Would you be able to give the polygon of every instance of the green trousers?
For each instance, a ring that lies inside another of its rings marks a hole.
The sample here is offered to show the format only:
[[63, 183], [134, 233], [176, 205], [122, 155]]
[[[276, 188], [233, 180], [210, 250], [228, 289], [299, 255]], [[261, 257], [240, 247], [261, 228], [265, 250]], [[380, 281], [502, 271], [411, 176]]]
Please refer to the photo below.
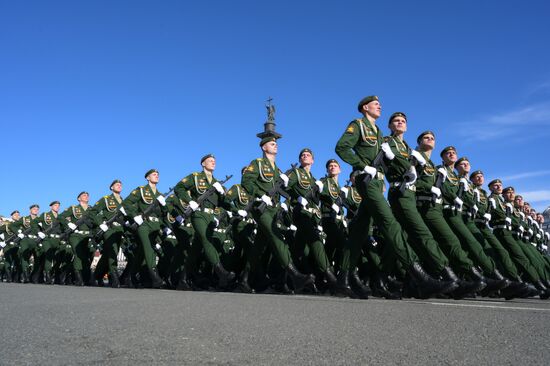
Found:
[[[343, 220], [339, 220], [328, 217], [322, 219], [322, 226], [326, 235], [325, 244], [325, 251], [330, 264], [334, 266], [341, 263], [342, 251], [346, 242], [348, 233], [347, 224], [345, 226]], [[339, 271], [339, 268], [335, 269]]]
[[257, 224], [257, 235], [253, 245], [250, 249], [250, 263], [252, 272], [256, 271], [260, 267], [267, 244], [271, 250], [271, 253], [280, 267], [285, 268], [292, 262], [290, 252], [288, 247], [285, 243], [283, 234], [280, 227], [277, 224], [277, 215], [280, 208], [268, 206], [263, 213], [254, 212], [254, 218]]
[[152, 221], [148, 220], [139, 226], [135, 235], [139, 246], [135, 252], [134, 273], [139, 272], [144, 263], [148, 270], [156, 269], [157, 257], [153, 247], [156, 243], [156, 239], [160, 236], [160, 222]]
[[232, 269], [238, 273], [244, 271], [250, 271], [251, 264], [250, 263], [251, 250], [256, 236], [256, 223], [242, 219], [237, 219], [232, 222], [233, 237], [235, 246], [234, 252], [238, 259], [236, 262], [236, 267]]
[[103, 249], [102, 254], [97, 264], [94, 275], [97, 280], [102, 280], [105, 274], [109, 274], [116, 273], [118, 266], [118, 254], [123, 236], [123, 228], [112, 228], [103, 234]]
[[458, 273], [462, 275], [469, 274], [474, 264], [462, 247], [459, 239], [455, 234], [444, 217], [441, 204], [433, 204], [429, 201], [417, 201], [417, 208], [421, 216], [431, 232], [434, 238], [438, 243], [447, 257], [452, 268]]
[[174, 230], [174, 234], [177, 240], [173, 248], [173, 253], [168, 271], [171, 276], [177, 276], [173, 278], [178, 278], [182, 274], [185, 269], [185, 263], [186, 259], [189, 255], [191, 244], [193, 240], [194, 235], [194, 231], [191, 225], [187, 226], [181, 226], [175, 229]]
[[57, 238], [45, 238], [42, 243], [42, 247], [44, 254], [44, 271], [51, 274], [55, 259], [57, 251], [60, 245], [60, 240]]
[[73, 267], [75, 271], [85, 271], [87, 272], [90, 268], [91, 262], [90, 257], [89, 238], [88, 236], [76, 233], [72, 233], [69, 238], [69, 242], [71, 246], [74, 255], [73, 262]]
[[19, 255], [20, 267], [23, 272], [28, 272], [29, 266], [29, 262], [31, 254], [33, 253], [37, 245], [36, 239], [30, 238], [25, 238], [20, 241]]
[[516, 239], [522, 250], [529, 260], [530, 262], [537, 272], [540, 278], [544, 280], [548, 280], [548, 276], [544, 261], [540, 254], [535, 247], [528, 243], [520, 239]]
[[434, 273], [439, 274], [445, 267], [449, 265], [449, 261], [440, 248], [418, 210], [416, 204], [416, 193], [407, 188], [402, 194], [398, 188], [393, 188], [389, 190], [388, 198], [395, 217], [407, 234], [408, 242], [413, 248], [416, 253], [421, 259]]
[[445, 219], [455, 234], [459, 239], [463, 249], [465, 250], [476, 265], [480, 267], [484, 274], [489, 275], [493, 274], [495, 269], [495, 263], [484, 253], [483, 244], [479, 242], [467, 226], [460, 212], [455, 212], [454, 210], [446, 209], [443, 211]]
[[[207, 260], [213, 267], [219, 263], [220, 263], [220, 254], [216, 248], [214, 236], [215, 223], [213, 214], [197, 211], [191, 215], [191, 222], [194, 232], [195, 240], [203, 250]], [[192, 251], [188, 259], [196, 262], [198, 259], [195, 254], [198, 251]]]
[[486, 251], [495, 262], [497, 266], [503, 273], [503, 275], [510, 279], [517, 280], [519, 279], [519, 273], [507, 250], [503, 246], [486, 224], [479, 222], [476, 225], [479, 232], [474, 232], [475, 237], [481, 235], [487, 244]]
[[[412, 248], [408, 245], [401, 227], [395, 218], [390, 207], [384, 197], [382, 192], [384, 181], [375, 179], [370, 182], [366, 190], [361, 183], [358, 186], [358, 191], [362, 198], [362, 201], [358, 209], [355, 219], [356, 223], [350, 226], [350, 231], [349, 238], [343, 251], [341, 269], [345, 271], [349, 271], [354, 269], [360, 257], [362, 245], [364, 244], [368, 233], [368, 225], [371, 217], [372, 217], [380, 232], [385, 244], [393, 250], [396, 258], [406, 270], [419, 260]], [[356, 177], [357, 182], [361, 182], [366, 174], [362, 174]]]
[[528, 281], [534, 282], [538, 282], [540, 278], [536, 270], [529, 260], [522, 249], [520, 244], [516, 240], [513, 236], [511, 231], [504, 229], [499, 228], [493, 231], [494, 234], [503, 246], [508, 252], [512, 260], [515, 264], [518, 269], [523, 272], [523, 275], [526, 276]]
[[55, 254], [55, 259], [53, 269], [53, 271], [57, 274], [61, 272], [65, 272], [67, 273], [72, 270], [72, 265], [74, 256], [72, 247], [70, 243], [61, 242]]
[[[297, 228], [295, 241], [291, 251], [294, 262], [298, 264], [301, 269], [307, 273], [313, 273], [315, 270], [324, 273], [331, 267], [324, 247], [324, 234], [317, 229], [321, 223], [320, 218], [305, 210], [299, 207], [294, 210], [294, 221]], [[309, 259], [315, 268], [310, 268]]]

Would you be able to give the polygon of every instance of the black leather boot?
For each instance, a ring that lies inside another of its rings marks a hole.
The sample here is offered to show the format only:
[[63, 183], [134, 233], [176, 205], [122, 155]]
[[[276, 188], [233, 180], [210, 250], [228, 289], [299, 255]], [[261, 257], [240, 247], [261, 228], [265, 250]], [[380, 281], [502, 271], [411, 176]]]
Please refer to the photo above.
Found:
[[539, 292], [539, 295], [540, 299], [545, 300], [549, 298], [550, 298], [550, 290], [544, 286], [544, 285], [540, 279], [538, 282], [534, 283], [535, 287]]
[[422, 298], [428, 297], [435, 294], [443, 294], [451, 292], [458, 288], [458, 284], [453, 281], [440, 281], [433, 278], [427, 273], [424, 270], [421, 265], [416, 261], [409, 269], [409, 273], [411, 277], [415, 283], [418, 290]]
[[515, 281], [510, 281], [510, 285], [500, 291], [501, 296], [505, 298], [505, 300], [509, 300], [515, 298], [521, 298], [529, 294], [529, 287], [519, 279]]
[[117, 272], [116, 271], [112, 271], [114, 272], [109, 273], [109, 282], [111, 287], [114, 288], [120, 288], [120, 280]]
[[496, 269], [495, 270], [490, 276], [485, 276], [487, 286], [484, 291], [485, 291], [485, 294], [489, 294], [489, 293], [503, 289], [510, 285], [510, 281], [504, 278], [500, 272]]
[[245, 269], [241, 274], [239, 282], [239, 289], [244, 293], [254, 293], [254, 290], [250, 287], [249, 282], [249, 272]]
[[306, 285], [310, 285], [314, 283], [315, 278], [312, 274], [306, 275], [301, 273], [295, 268], [292, 262], [285, 268], [286, 272], [291, 278], [294, 288], [295, 292], [301, 291]]
[[77, 286], [82, 286], [84, 285], [81, 273], [80, 272], [75, 270], [74, 273], [74, 285]]
[[11, 283], [12, 281], [12, 273], [10, 268], [6, 268], [5, 274], [6, 276], [6, 282]]
[[347, 271], [340, 271], [337, 276], [336, 293], [337, 295], [341, 295], [352, 298], [357, 297], [351, 288], [351, 287], [349, 283], [349, 272]]
[[350, 277], [350, 281], [352, 289], [359, 298], [364, 299], [368, 299], [368, 298], [372, 293], [372, 292], [369, 286], [362, 281], [359, 276], [357, 268], [351, 273]]
[[151, 287], [154, 288], [158, 289], [159, 287], [160, 289], [163, 284], [163, 281], [159, 275], [156, 268], [154, 268], [148, 270], [149, 277], [151, 281]]
[[176, 286], [176, 290], [183, 291], [188, 291], [192, 290], [192, 288], [189, 284], [188, 280], [187, 279], [187, 275], [186, 271], [182, 271], [180, 275]]
[[374, 278], [371, 282], [372, 292], [373, 296], [378, 297], [382, 297], [388, 299], [401, 299], [401, 293], [397, 292], [390, 291], [386, 275], [377, 273]]
[[216, 274], [218, 277], [218, 283], [219, 287], [225, 289], [230, 283], [234, 281], [235, 277], [235, 273], [227, 271], [225, 269], [221, 263], [222, 262], [218, 263], [214, 266], [214, 270]]

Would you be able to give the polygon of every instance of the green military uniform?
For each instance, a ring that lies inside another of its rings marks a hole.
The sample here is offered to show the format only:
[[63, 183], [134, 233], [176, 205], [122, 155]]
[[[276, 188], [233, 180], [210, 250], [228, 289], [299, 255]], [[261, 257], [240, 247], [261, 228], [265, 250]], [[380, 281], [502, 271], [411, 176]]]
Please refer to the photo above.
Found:
[[25, 237], [21, 239], [20, 243], [19, 252], [20, 267], [23, 278], [23, 282], [29, 282], [29, 261], [31, 256], [35, 250], [37, 246], [36, 241], [38, 237], [37, 235], [41, 228], [38, 225], [38, 216], [27, 215], [21, 219], [22, 229], [24, 233]]
[[60, 246], [60, 241], [61, 227], [58, 221], [58, 214], [52, 211], [48, 211], [40, 215], [38, 225], [40, 226], [41, 230], [46, 236], [39, 245], [41, 248], [43, 254], [37, 264], [43, 268], [45, 276], [45, 284], [53, 284], [52, 280], [54, 277], [52, 271], [57, 252]]
[[[128, 217], [132, 217], [135, 222], [137, 217], [141, 217], [143, 223], [138, 226], [135, 235], [138, 245], [135, 255], [134, 262], [133, 275], [136, 276], [141, 270], [144, 264], [148, 272], [153, 287], [159, 287], [163, 284], [157, 272], [157, 259], [156, 254], [153, 248], [161, 233], [161, 221], [168, 210], [161, 205], [157, 205], [155, 201], [162, 195], [157, 189], [150, 184], [146, 184], [135, 189], [123, 200], [122, 205]], [[152, 205], [156, 206], [145, 215], [144, 212]], [[151, 171], [148, 171], [145, 176], [151, 175]]]
[[1, 232], [4, 236], [5, 247], [3, 248], [4, 252], [4, 256], [6, 265], [7, 278], [7, 282], [11, 282], [16, 280], [16, 275], [18, 272], [18, 254], [19, 246], [14, 243], [14, 239], [18, 236], [16, 236], [20, 229], [21, 223], [21, 218], [17, 222], [5, 222], [0, 228]]
[[[72, 251], [72, 268], [74, 272], [74, 281], [77, 286], [81, 286], [85, 284], [91, 284], [92, 279], [90, 267], [91, 265], [90, 248], [91, 228], [91, 221], [85, 220], [73, 230], [69, 227], [68, 223], [76, 224], [84, 215], [88, 215], [88, 211], [89, 207], [85, 207], [80, 204], [68, 207], [61, 215], [60, 219], [64, 232], [71, 231], [68, 241]], [[70, 255], [66, 248], [61, 247], [61, 257], [67, 259]]]
[[93, 223], [96, 228], [116, 216], [120, 216], [108, 226], [108, 230], [102, 233], [102, 254], [96, 266], [94, 276], [100, 285], [102, 284], [104, 275], [108, 273], [111, 286], [116, 288], [120, 286], [118, 275], [118, 254], [124, 233], [124, 219], [122, 214], [119, 213], [122, 206], [122, 198], [114, 193], [104, 196], [96, 202], [94, 206], [90, 208], [89, 215]]
[[[342, 251], [346, 242], [347, 236], [347, 227], [348, 223], [346, 219], [341, 194], [343, 193], [336, 178], [334, 177], [325, 177], [320, 180], [323, 184], [323, 189], [320, 193], [322, 224], [323, 229], [326, 234], [325, 250], [329, 261], [332, 265], [339, 264], [341, 260]], [[360, 203], [360, 197], [357, 193], [358, 198]], [[350, 190], [348, 189], [348, 195]], [[344, 199], [348, 199], [346, 196]]]

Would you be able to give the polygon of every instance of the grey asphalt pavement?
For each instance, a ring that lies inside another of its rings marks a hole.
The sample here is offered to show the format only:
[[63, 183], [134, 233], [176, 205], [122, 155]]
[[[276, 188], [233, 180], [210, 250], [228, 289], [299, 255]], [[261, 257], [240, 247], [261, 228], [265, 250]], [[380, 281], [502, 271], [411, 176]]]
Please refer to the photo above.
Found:
[[376, 299], [358, 300], [326, 297], [197, 292], [96, 288], [0, 283], [0, 364], [5, 365], [183, 365], [434, 365], [550, 365], [550, 302], [533, 299], [502, 301], [492, 299], [452, 300], [408, 300], [396, 301]]

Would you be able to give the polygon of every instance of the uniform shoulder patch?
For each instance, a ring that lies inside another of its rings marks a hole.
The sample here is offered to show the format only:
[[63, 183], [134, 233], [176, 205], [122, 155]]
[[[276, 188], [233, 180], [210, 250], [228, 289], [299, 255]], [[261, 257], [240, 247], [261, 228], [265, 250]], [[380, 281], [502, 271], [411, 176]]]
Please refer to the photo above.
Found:
[[254, 170], [254, 167], [251, 163], [246, 169], [246, 171], [251, 172], [255, 171]]
[[346, 133], [351, 134], [353, 134], [355, 131], [355, 125], [354, 127], [355, 122], [351, 122], [348, 126], [346, 130]]
[[261, 161], [264, 159], [262, 158], [257, 158], [256, 161]]
[[[103, 198], [108, 198], [109, 196], [110, 195], [107, 195], [103, 196]], [[99, 201], [98, 200], [98, 202], [99, 202]]]
[[137, 195], [137, 190], [133, 190], [132, 193], [133, 195]]
[[193, 176], [197, 176], [200, 174], [197, 172], [193, 172], [192, 174]]

